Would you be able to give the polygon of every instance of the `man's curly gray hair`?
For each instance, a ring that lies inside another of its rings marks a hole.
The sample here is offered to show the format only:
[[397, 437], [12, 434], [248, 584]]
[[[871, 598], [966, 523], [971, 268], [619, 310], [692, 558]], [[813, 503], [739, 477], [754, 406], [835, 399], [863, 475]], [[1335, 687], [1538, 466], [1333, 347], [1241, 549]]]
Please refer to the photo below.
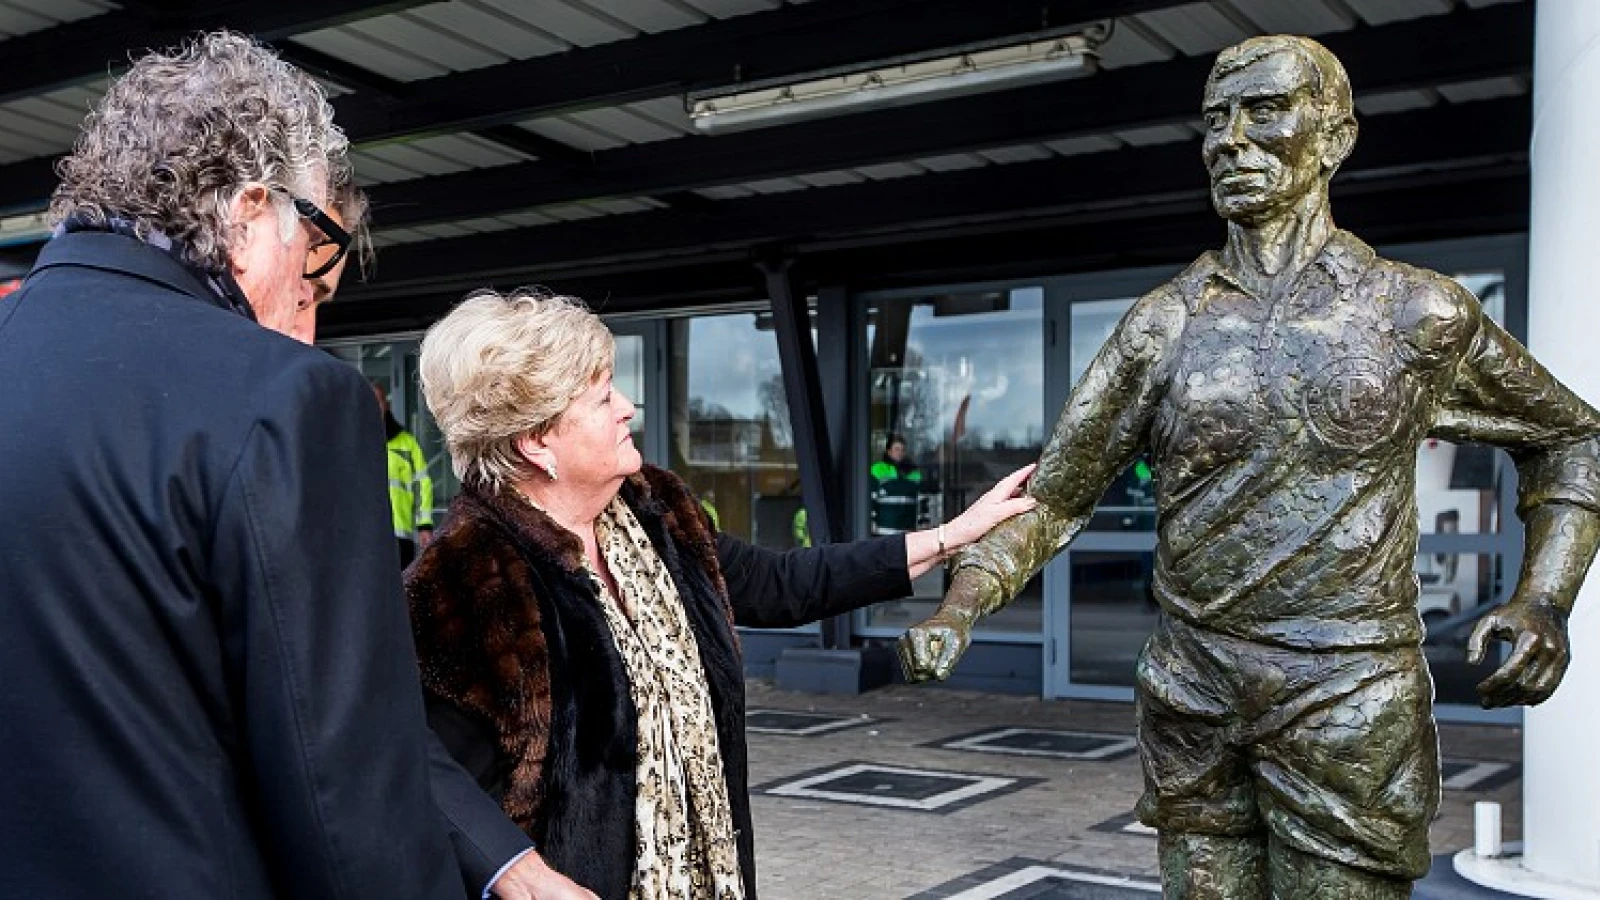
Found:
[[[73, 151], [56, 166], [61, 179], [49, 209], [55, 222], [74, 217], [102, 226], [110, 217], [132, 221], [141, 235], [154, 230], [184, 243], [191, 263], [216, 271], [225, 269], [229, 263], [231, 202], [247, 183], [259, 182], [295, 193], [325, 207], [336, 191], [350, 181], [347, 138], [332, 120], [333, 112], [320, 85], [267, 48], [237, 33], [219, 31], [205, 34], [169, 52], [153, 52], [136, 61], [86, 118]], [[274, 194], [287, 240], [295, 215], [286, 198]]]

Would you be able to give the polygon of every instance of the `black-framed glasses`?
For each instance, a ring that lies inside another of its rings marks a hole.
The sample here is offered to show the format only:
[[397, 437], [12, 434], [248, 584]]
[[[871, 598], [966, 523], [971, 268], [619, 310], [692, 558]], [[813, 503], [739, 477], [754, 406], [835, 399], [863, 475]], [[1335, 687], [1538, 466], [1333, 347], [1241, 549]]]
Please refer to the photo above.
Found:
[[[310, 200], [288, 194], [298, 215], [312, 224], [323, 236], [324, 240], [314, 243], [309, 249], [307, 261], [308, 270], [302, 276], [308, 280], [319, 278], [331, 271], [344, 259], [352, 242], [352, 236], [327, 213]], [[313, 268], [309, 268], [315, 258], [314, 251], [332, 245], [337, 249], [324, 261]]]

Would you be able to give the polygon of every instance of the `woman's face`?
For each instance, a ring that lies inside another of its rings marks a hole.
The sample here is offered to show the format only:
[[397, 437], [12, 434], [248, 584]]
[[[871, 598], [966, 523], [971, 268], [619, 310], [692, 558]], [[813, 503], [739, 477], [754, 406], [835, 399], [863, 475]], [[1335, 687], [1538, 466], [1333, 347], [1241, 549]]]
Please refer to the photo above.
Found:
[[555, 456], [559, 480], [577, 486], [614, 487], [615, 483], [640, 470], [642, 458], [632, 439], [629, 424], [636, 411], [631, 401], [613, 386], [611, 373], [607, 372], [574, 400], [562, 415], [556, 427], [544, 436], [544, 443]]

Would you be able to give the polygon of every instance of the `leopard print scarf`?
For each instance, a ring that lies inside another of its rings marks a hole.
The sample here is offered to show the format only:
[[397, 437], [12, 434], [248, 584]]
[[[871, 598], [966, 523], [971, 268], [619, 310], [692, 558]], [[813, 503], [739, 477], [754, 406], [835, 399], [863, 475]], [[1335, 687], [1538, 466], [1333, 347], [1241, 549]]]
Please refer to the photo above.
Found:
[[[743, 890], [736, 841], [709, 691], [697, 644], [674, 582], [635, 515], [619, 497], [595, 521], [599, 551], [617, 586], [620, 604], [601, 586], [602, 608], [627, 673], [638, 724], [635, 874], [629, 900], [743, 900]], [[603, 585], [596, 572], [588, 573]]]

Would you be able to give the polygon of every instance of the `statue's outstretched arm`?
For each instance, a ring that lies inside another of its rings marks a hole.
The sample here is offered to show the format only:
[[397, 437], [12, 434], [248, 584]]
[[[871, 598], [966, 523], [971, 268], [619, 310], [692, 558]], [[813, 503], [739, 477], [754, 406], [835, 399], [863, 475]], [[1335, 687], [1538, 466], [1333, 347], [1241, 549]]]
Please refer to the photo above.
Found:
[[1107, 487], [1146, 447], [1151, 420], [1162, 395], [1167, 369], [1187, 318], [1181, 297], [1166, 287], [1137, 301], [1075, 387], [1057, 423], [1027, 490], [1040, 501], [1034, 509], [1005, 522], [954, 558], [951, 587], [935, 616], [909, 630], [900, 642], [901, 664], [912, 681], [947, 677], [969, 642], [971, 629], [978, 619], [1004, 606], [1084, 526]]

